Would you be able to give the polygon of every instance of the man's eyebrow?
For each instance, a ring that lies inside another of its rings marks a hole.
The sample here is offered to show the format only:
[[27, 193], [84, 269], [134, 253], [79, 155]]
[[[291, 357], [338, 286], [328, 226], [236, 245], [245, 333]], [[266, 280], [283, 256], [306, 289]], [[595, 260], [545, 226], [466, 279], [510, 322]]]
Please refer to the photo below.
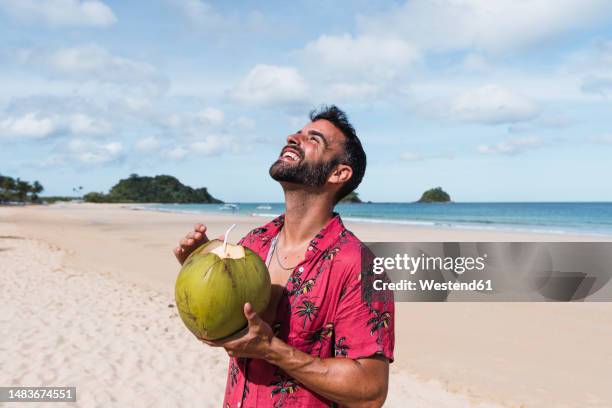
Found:
[[328, 142], [323, 133], [313, 129], [308, 130], [308, 134], [317, 136], [321, 138], [326, 148], [328, 147]]

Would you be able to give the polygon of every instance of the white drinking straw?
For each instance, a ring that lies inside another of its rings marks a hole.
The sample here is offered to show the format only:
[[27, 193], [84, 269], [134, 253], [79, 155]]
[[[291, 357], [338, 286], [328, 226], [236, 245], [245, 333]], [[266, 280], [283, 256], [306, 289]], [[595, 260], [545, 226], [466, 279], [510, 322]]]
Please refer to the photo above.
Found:
[[228, 236], [231, 231], [236, 225], [237, 224], [234, 224], [229, 227], [229, 228], [225, 233], [223, 247], [223, 253], [226, 253], [226, 249]]

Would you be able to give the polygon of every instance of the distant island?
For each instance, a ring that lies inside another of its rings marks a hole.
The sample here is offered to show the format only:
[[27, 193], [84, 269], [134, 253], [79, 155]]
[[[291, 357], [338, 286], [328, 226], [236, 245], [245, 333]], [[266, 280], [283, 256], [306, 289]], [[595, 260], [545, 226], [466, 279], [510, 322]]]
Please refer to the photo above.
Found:
[[188, 204], [223, 203], [223, 201], [215, 198], [207, 192], [207, 188], [192, 188], [181, 183], [177, 178], [167, 175], [159, 175], [154, 177], [142, 176], [136, 174], [132, 174], [126, 179], [122, 179], [110, 189], [109, 193], [93, 192], [88, 193], [83, 196], [84, 202], [99, 203], [175, 203]]
[[451, 201], [449, 194], [444, 191], [441, 187], [437, 187], [428, 190], [423, 193], [421, 197], [416, 203], [446, 203]]
[[341, 200], [340, 199], [340, 203], [363, 203], [363, 202], [359, 197], [357, 192], [355, 191], [354, 191], [350, 193]]

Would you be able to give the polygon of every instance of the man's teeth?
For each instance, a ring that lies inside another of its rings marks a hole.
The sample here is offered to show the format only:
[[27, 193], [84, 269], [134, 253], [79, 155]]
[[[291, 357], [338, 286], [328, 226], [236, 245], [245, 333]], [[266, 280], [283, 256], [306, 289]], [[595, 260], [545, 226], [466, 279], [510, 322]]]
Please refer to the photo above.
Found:
[[292, 152], [288, 151], [283, 154], [283, 157], [287, 157], [295, 161], [299, 159], [299, 156]]

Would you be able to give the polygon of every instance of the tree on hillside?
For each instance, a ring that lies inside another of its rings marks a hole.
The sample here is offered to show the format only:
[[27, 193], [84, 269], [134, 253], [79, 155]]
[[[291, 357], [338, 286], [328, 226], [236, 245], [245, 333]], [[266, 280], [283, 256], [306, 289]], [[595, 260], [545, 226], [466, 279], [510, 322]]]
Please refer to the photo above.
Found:
[[136, 174], [132, 174], [127, 178], [121, 180], [111, 188], [108, 194], [96, 193], [88, 193], [83, 197], [86, 202], [128, 202], [151, 203], [223, 203], [209, 194], [206, 188], [194, 188], [182, 184], [179, 180], [172, 176], [166, 175], [159, 175], [154, 177], [142, 176]]

